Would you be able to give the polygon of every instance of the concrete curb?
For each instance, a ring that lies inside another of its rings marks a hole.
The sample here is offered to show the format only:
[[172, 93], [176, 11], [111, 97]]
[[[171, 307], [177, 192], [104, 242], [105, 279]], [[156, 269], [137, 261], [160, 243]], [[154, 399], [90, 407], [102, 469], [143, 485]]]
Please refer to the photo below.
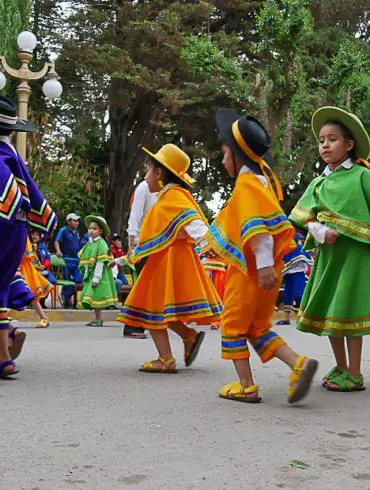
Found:
[[[50, 322], [88, 322], [95, 318], [93, 311], [79, 309], [75, 310], [69, 309], [70, 310], [59, 309], [55, 310], [47, 309], [46, 312]], [[19, 312], [11, 310], [10, 315], [13, 319], [16, 319], [22, 322], [38, 322], [39, 320], [34, 310], [26, 309], [26, 310]], [[107, 310], [102, 312], [102, 317], [104, 321], [115, 321], [120, 310]], [[275, 321], [280, 320], [283, 316], [282, 312], [275, 312], [273, 319]], [[294, 312], [291, 316], [292, 321], [296, 321], [296, 315]]]

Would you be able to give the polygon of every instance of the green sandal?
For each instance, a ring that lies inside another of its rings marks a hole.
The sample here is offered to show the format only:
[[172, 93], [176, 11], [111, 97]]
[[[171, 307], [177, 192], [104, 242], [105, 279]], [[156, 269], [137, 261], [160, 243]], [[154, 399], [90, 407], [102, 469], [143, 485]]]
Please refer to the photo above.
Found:
[[331, 380], [344, 372], [344, 370], [338, 366], [336, 366], [330, 370], [324, 377], [322, 380], [322, 385], [325, 389], [326, 387], [328, 382], [332, 381]]
[[338, 386], [333, 387], [326, 385], [326, 389], [329, 391], [338, 392], [351, 392], [362, 391], [366, 389], [364, 385], [364, 378], [362, 375], [357, 378], [350, 376], [348, 372], [344, 371], [341, 375], [331, 378], [329, 382]]
[[101, 320], [94, 320], [86, 324], [86, 326], [95, 327], [103, 327], [103, 321]]

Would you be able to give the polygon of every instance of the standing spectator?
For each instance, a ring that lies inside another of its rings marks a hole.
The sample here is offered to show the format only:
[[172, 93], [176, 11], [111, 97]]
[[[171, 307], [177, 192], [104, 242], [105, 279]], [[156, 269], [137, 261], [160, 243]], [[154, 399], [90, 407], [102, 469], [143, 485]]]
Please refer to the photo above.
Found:
[[[128, 254], [132, 252], [138, 242], [142, 223], [145, 216], [157, 201], [157, 194], [150, 192], [147, 182], [143, 180], [137, 187], [133, 196], [130, 215], [128, 223], [129, 249]], [[146, 337], [143, 328], [138, 328], [126, 325], [125, 326], [123, 332], [124, 337], [145, 339]], [[146, 258], [135, 264], [135, 268], [138, 276], [139, 276], [147, 260]]]
[[[63, 258], [67, 266], [63, 270], [63, 276], [64, 280], [71, 280], [75, 282], [77, 286], [82, 286], [83, 278], [78, 266], [79, 266], [79, 262], [78, 253], [81, 247], [80, 242], [80, 236], [78, 231], [80, 217], [74, 213], [69, 213], [66, 218], [67, 226], [61, 228], [56, 236], [55, 245], [56, 255]], [[72, 286], [64, 286], [61, 293], [63, 305], [66, 308], [71, 308], [72, 304], [71, 297], [76, 294], [76, 288]]]

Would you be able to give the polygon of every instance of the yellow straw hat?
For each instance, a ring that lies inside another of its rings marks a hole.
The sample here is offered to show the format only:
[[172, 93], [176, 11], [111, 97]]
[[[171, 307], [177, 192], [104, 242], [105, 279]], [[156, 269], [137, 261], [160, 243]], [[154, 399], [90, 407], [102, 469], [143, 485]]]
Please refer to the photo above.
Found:
[[180, 179], [186, 184], [191, 187], [192, 187], [195, 181], [187, 172], [190, 166], [190, 159], [188, 155], [178, 147], [173, 144], [166, 144], [159, 149], [157, 153], [154, 154], [144, 147], [141, 148], [154, 159], [166, 168], [173, 174]]
[[370, 144], [369, 137], [361, 121], [357, 116], [342, 109], [332, 106], [326, 106], [317, 110], [312, 117], [312, 130], [317, 140], [319, 140], [319, 134], [322, 127], [329, 121], [335, 121], [343, 124], [352, 134], [355, 141], [355, 157], [366, 160], [369, 156], [370, 150]]

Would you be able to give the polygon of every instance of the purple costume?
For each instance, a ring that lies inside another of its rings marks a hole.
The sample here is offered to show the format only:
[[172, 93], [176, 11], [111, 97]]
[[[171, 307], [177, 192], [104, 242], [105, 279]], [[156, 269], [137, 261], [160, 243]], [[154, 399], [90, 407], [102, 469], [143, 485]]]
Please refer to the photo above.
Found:
[[0, 141], [0, 329], [9, 329], [8, 319], [4, 317], [8, 310], [9, 288], [13, 280], [25, 250], [27, 234], [27, 224], [47, 234], [54, 229], [57, 219], [55, 214], [50, 207], [32, 179], [24, 162], [19, 154], [15, 154], [11, 147], [3, 141]]
[[8, 299], [8, 307], [13, 310], [20, 311], [24, 310], [28, 305], [34, 301], [35, 297], [24, 280], [22, 275], [19, 270], [18, 270], [14, 278], [10, 284]]

